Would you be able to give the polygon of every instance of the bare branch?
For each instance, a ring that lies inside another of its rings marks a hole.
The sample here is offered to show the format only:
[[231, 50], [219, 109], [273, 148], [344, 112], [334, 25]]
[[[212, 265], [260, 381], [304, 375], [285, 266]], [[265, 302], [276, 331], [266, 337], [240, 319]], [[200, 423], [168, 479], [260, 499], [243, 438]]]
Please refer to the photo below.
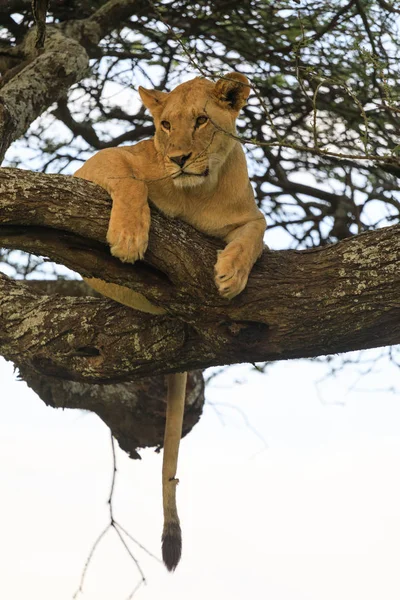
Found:
[[46, 35], [46, 16], [49, 4], [49, 0], [32, 0], [32, 10], [36, 25], [37, 29], [37, 34], [36, 38], [35, 47], [40, 50], [44, 48], [44, 43]]

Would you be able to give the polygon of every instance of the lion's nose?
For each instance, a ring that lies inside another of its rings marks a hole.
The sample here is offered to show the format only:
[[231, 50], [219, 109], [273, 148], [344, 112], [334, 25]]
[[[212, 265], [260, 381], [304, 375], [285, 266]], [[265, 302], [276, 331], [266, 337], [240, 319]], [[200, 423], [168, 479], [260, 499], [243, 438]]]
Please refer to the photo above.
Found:
[[187, 160], [191, 157], [192, 153], [190, 153], [186, 155], [172, 156], [169, 157], [170, 160], [178, 165], [178, 166], [183, 167]]

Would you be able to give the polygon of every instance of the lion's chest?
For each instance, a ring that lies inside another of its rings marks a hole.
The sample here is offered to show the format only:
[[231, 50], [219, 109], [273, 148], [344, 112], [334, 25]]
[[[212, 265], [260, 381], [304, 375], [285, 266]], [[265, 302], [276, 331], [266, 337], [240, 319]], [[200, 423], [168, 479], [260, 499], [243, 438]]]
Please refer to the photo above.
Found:
[[149, 197], [154, 204], [165, 214], [170, 217], [179, 219], [189, 224], [201, 232], [219, 238], [224, 238], [231, 229], [231, 216], [229, 212], [226, 208], [226, 203], [224, 198], [217, 194], [203, 195], [186, 194], [180, 190], [173, 187], [167, 190], [149, 189]]

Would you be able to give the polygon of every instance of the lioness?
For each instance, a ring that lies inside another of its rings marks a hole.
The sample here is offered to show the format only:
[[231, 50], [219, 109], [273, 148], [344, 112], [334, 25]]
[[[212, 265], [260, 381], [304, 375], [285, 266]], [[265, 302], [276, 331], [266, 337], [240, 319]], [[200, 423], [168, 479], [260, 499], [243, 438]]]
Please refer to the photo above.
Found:
[[[250, 92], [248, 79], [240, 73], [231, 73], [214, 83], [204, 78], [196, 78], [180, 85], [169, 93], [139, 87], [140, 97], [153, 116], [156, 130], [154, 138], [140, 142], [134, 146], [102, 150], [86, 162], [74, 175], [99, 184], [109, 192], [113, 201], [107, 237], [113, 255], [123, 261], [132, 263], [144, 257], [147, 248], [150, 223], [149, 198], [167, 215], [184, 220], [200, 231], [224, 240], [228, 244], [218, 255], [215, 267], [215, 282], [221, 296], [231, 299], [245, 288], [253, 264], [262, 252], [264, 231], [266, 226], [264, 217], [257, 207], [248, 175], [245, 156], [240, 143], [234, 139], [236, 119]], [[165, 431], [163, 465], [163, 495], [164, 525], [162, 539], [163, 560], [169, 570], [175, 570], [181, 555], [181, 533], [175, 497], [177, 479], [175, 479], [185, 400], [186, 373], [168, 375], [167, 421]], [[103, 294], [136, 309], [159, 314], [166, 311], [153, 305], [142, 296], [128, 289], [91, 278], [88, 283]]]

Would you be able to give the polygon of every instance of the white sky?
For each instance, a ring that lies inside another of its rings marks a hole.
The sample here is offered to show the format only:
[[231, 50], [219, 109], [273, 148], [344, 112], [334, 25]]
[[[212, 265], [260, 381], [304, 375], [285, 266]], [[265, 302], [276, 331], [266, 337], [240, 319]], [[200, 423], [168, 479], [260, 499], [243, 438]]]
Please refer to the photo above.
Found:
[[[400, 598], [399, 564], [400, 560], [400, 408], [398, 396], [372, 390], [395, 384], [398, 373], [393, 367], [364, 379], [361, 386], [372, 389], [367, 393], [347, 393], [355, 374], [350, 372], [321, 386], [319, 396], [314, 382], [323, 374], [325, 366], [301, 361], [276, 364], [267, 375], [251, 373], [246, 384], [233, 384], [233, 378], [242, 379], [247, 371], [243, 366], [231, 371], [208, 392], [210, 402], [228, 403], [244, 411], [252, 426], [265, 440], [267, 447], [235, 408], [219, 405], [225, 425], [209, 405], [198, 427], [182, 442], [179, 472], [178, 502], [184, 537], [183, 558], [174, 575], [138, 549], [133, 549], [149, 581], [134, 597], [143, 600], [173, 599], [178, 600], [268, 598], [272, 600], [368, 600]], [[108, 428], [95, 416], [85, 412], [48, 409], [23, 383], [15, 381], [10, 364], [0, 363], [2, 386], [0, 405], [0, 513], [2, 517], [0, 553], [0, 599], [71, 600], [92, 544], [107, 523], [107, 500], [111, 477], [111, 458]], [[123, 452], [118, 451], [118, 474], [114, 515], [125, 528], [155, 554], [160, 554], [161, 512], [161, 457], [148, 449], [140, 461], [130, 461]], [[126, 600], [139, 579], [137, 571], [112, 530], [95, 553], [81, 598], [88, 600]]]

